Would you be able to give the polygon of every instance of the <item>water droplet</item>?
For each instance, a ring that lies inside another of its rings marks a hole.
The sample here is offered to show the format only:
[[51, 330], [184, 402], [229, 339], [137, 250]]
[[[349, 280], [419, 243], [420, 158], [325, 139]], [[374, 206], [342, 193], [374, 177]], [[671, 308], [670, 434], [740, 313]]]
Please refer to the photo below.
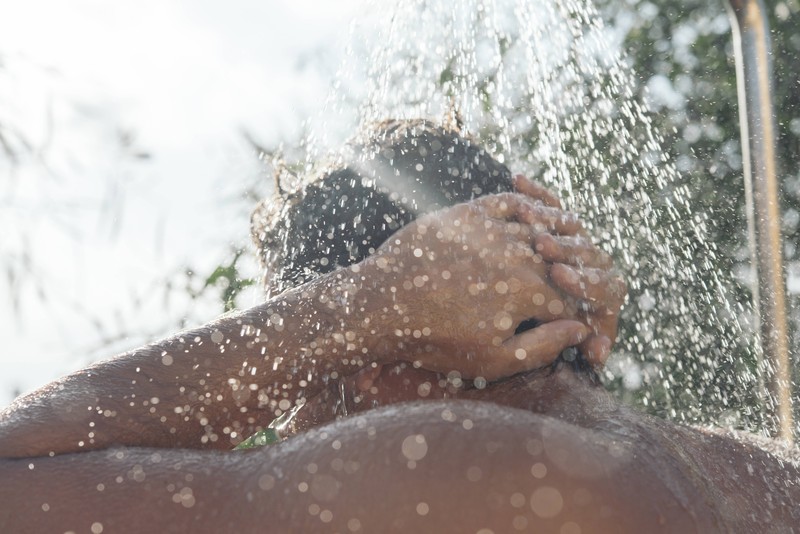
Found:
[[549, 302], [547, 307], [549, 312], [554, 315], [560, 315], [564, 310], [564, 303], [558, 299], [554, 299]]
[[535, 478], [540, 479], [544, 478], [547, 473], [547, 467], [542, 463], [535, 463], [531, 468], [531, 473]]
[[217, 344], [221, 344], [224, 340], [224, 336], [220, 330], [214, 330], [211, 334], [210, 339], [211, 337], [211, 341]]
[[482, 470], [476, 466], [472, 466], [467, 469], [466, 477], [469, 481], [474, 482], [480, 481], [482, 477]]
[[546, 519], [556, 517], [562, 510], [564, 502], [560, 491], [552, 487], [545, 486], [536, 489], [531, 496], [530, 503], [531, 508], [536, 515]]
[[414, 434], [414, 435], [410, 435], [405, 438], [402, 443], [401, 448], [403, 455], [409, 460], [414, 461], [418, 461], [424, 458], [428, 451], [428, 446], [423, 434]]
[[333, 515], [332, 511], [328, 510], [322, 510], [319, 515], [320, 519], [323, 523], [328, 523], [332, 521], [333, 519]]

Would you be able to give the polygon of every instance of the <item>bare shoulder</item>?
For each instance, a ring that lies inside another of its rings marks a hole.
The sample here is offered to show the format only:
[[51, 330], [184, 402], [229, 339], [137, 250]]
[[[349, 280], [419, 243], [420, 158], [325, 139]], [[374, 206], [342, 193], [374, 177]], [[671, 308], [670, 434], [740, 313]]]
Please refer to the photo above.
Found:
[[791, 476], [786, 463], [732, 437], [707, 433], [644, 417], [626, 422], [626, 414], [612, 424], [587, 427], [530, 411], [486, 402], [450, 400], [397, 404], [359, 414], [311, 430], [272, 447], [234, 452], [131, 448], [61, 455], [50, 458], [0, 461], [0, 530], [13, 532], [87, 531], [95, 522], [114, 532], [287, 532], [479, 532], [539, 531], [544, 532], [752, 532], [768, 524], [778, 532], [794, 529]]
[[[721, 530], [713, 512], [681, 469], [667, 462], [653, 463], [641, 451], [647, 444], [604, 430], [584, 428], [549, 416], [487, 402], [465, 401], [433, 401], [392, 405], [334, 423], [291, 439], [272, 451], [278, 462], [297, 477], [289, 483], [290, 493], [283, 513], [299, 513], [289, 522], [308, 521], [307, 509], [328, 508], [335, 518], [355, 517], [369, 531], [459, 531], [467, 529], [507, 532], [517, 530], [595, 532], [705, 532]], [[262, 474], [275, 483], [287, 473], [268, 466]], [[322, 486], [331, 491], [316, 492], [311, 489]], [[297, 485], [310, 491], [290, 491]], [[321, 497], [331, 497], [322, 504]]]
[[693, 427], [700, 434], [710, 437], [708, 439], [721, 439], [735, 442], [744, 447], [758, 450], [775, 458], [780, 461], [785, 463], [796, 469], [800, 468], [800, 448], [795, 444], [790, 444], [785, 441], [775, 439], [745, 431], [736, 429], [705, 426]]

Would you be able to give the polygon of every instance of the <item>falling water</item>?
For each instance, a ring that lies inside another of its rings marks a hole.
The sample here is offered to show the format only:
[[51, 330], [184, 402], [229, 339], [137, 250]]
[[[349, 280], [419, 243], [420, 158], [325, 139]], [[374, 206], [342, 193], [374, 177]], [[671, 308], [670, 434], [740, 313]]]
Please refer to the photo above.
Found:
[[664, 153], [658, 133], [652, 130], [646, 110], [633, 93], [633, 73], [593, 6], [583, 0], [532, 2], [525, 0], [466, 0], [461, 2], [417, 0], [403, 3], [376, 40], [355, 38], [324, 113], [311, 126], [306, 145], [309, 162], [317, 160], [326, 146], [335, 146], [362, 125], [386, 118], [427, 118], [456, 120], [511, 169], [542, 181], [560, 193], [568, 208], [581, 214], [600, 245], [614, 256], [630, 287], [618, 344], [606, 373], [607, 383], [627, 400], [661, 416], [685, 422], [717, 422], [755, 430], [769, 427], [756, 408], [753, 336], [749, 322], [751, 310], [728, 297], [733, 275], [719, 271], [714, 243], [709, 240], [711, 220], [693, 208], [693, 188], [679, 174]]

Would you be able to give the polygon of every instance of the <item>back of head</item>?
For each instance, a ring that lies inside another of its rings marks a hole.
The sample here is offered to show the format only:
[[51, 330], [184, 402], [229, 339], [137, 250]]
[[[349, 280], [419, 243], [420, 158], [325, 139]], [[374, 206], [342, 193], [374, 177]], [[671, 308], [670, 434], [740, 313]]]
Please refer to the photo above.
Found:
[[[268, 296], [275, 295], [341, 267], [357, 263], [371, 254], [397, 230], [423, 214], [484, 195], [513, 191], [512, 177], [509, 169], [472, 140], [454, 130], [425, 121], [392, 121], [379, 123], [353, 142], [341, 163], [305, 181], [295, 191], [279, 192], [256, 209], [252, 218], [252, 235], [266, 271], [265, 283]], [[541, 372], [551, 373], [565, 366], [588, 379], [591, 384], [599, 384], [597, 374], [581, 355], [572, 351]], [[537, 322], [530, 319], [518, 327], [517, 332], [535, 327]]]
[[511, 191], [513, 187], [509, 169], [469, 138], [449, 129], [423, 120], [393, 121], [379, 123], [350, 145], [343, 162], [304, 182], [295, 191], [279, 192], [257, 208], [252, 217], [252, 233], [265, 269], [267, 294], [274, 295], [340, 267], [359, 262], [371, 254], [398, 229], [422, 214], [488, 194]]

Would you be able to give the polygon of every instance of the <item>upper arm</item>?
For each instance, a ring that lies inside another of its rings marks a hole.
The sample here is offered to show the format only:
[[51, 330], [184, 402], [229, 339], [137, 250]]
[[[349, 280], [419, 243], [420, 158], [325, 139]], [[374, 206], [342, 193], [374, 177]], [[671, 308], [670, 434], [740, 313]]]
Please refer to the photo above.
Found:
[[635, 450], [559, 421], [518, 410], [480, 403], [428, 403], [395, 406], [346, 419], [265, 449], [232, 453], [147, 449], [110, 450], [29, 460], [5, 461], [0, 465], [0, 502], [14, 513], [0, 519], [0, 530], [17, 532], [88, 531], [94, 522], [102, 524], [105, 532], [347, 531], [477, 531], [483, 528], [498, 532], [529, 529], [554, 532], [577, 525], [585, 532], [668, 531], [690, 532], [703, 527], [658, 480], [658, 474], [648, 473], [637, 463]]

